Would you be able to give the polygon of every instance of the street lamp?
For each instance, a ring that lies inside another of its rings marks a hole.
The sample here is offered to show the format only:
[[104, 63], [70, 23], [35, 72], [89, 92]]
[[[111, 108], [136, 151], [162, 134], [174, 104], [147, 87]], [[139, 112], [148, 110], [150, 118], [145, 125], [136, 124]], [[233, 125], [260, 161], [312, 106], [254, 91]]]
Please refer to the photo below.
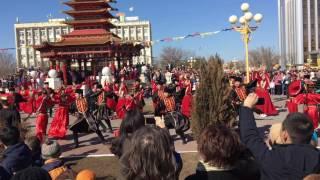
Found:
[[[258, 13], [254, 15], [249, 11], [250, 6], [248, 3], [244, 3], [241, 5], [241, 9], [244, 15], [239, 18], [239, 26], [238, 24], [237, 26], [238, 18], [236, 15], [233, 15], [229, 17], [229, 21], [232, 25], [233, 26], [233, 30], [238, 32], [242, 35], [245, 46], [246, 58], [246, 83], [249, 83], [250, 79], [249, 74], [249, 54], [248, 45], [250, 40], [250, 36], [252, 32], [253, 32], [257, 29], [263, 18], [263, 15], [259, 13]], [[256, 25], [254, 26], [250, 26], [250, 21], [251, 23], [252, 19], [256, 22]]]

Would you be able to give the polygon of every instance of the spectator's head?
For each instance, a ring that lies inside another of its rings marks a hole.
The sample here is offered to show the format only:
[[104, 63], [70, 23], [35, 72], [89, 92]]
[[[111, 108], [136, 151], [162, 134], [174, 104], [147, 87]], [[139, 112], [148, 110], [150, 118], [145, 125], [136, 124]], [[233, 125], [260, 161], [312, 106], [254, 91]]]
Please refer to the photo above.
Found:
[[76, 180], [95, 180], [96, 178], [96, 174], [92, 171], [87, 169], [85, 170], [80, 171], [76, 177]]
[[120, 126], [120, 135], [123, 134], [127, 135], [130, 134], [134, 133], [135, 131], [144, 126], [145, 126], [145, 120], [144, 116], [139, 110], [135, 109], [133, 110], [131, 110], [126, 113], [125, 117]]
[[219, 167], [219, 168], [224, 167], [233, 166], [239, 159], [242, 148], [238, 134], [234, 131], [224, 126], [209, 126], [202, 132], [198, 140], [198, 149], [204, 163], [208, 163], [210, 166]]
[[51, 159], [59, 158], [61, 154], [61, 149], [59, 144], [55, 141], [48, 141], [44, 143], [41, 148], [42, 158], [46, 160]]
[[2, 129], [1, 128], [0, 135], [0, 139], [1, 141], [6, 147], [14, 145], [18, 143], [19, 143], [20, 139], [20, 133], [18, 128], [14, 127], [6, 127]]
[[286, 119], [283, 121], [282, 126], [281, 139], [283, 143], [288, 144], [309, 144], [311, 140], [314, 129], [313, 126], [311, 119], [306, 115], [302, 113], [293, 113], [288, 115]]
[[146, 127], [141, 128], [137, 131], [134, 134], [131, 141], [131, 146], [129, 150], [124, 154], [120, 160], [121, 164], [121, 172], [125, 179], [141, 179], [164, 180], [168, 180], [177, 179], [177, 168], [175, 159], [173, 153], [174, 153], [173, 142], [168, 131], [165, 130], [158, 127]]
[[41, 168], [37, 167], [32, 167], [25, 169], [19, 172], [13, 176], [11, 180], [51, 180], [51, 178], [48, 172]]
[[139, 110], [135, 109], [136, 110], [131, 110], [126, 113], [125, 117], [120, 126], [120, 137], [115, 139], [112, 143], [112, 145], [110, 149], [112, 153], [120, 157], [122, 154], [122, 148], [124, 141], [136, 131], [142, 127], [146, 126], [145, 125], [145, 119], [143, 115]]

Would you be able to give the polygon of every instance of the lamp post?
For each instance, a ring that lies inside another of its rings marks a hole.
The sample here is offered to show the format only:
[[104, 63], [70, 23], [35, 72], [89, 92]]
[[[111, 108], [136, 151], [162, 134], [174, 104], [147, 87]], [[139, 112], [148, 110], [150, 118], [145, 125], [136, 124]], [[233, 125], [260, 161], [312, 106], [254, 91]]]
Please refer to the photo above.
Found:
[[[238, 18], [236, 15], [233, 15], [229, 17], [229, 21], [232, 25], [233, 26], [233, 30], [240, 33], [242, 35], [243, 41], [245, 45], [246, 63], [246, 83], [249, 83], [250, 79], [249, 75], [249, 52], [248, 45], [250, 40], [250, 36], [252, 32], [253, 32], [257, 29], [263, 18], [263, 15], [259, 13], [258, 13], [255, 15], [252, 14], [249, 10], [250, 5], [248, 3], [244, 3], [241, 5], [241, 9], [244, 15], [239, 18], [239, 26], [238, 24], [237, 26]], [[250, 26], [250, 22], [251, 22], [253, 18], [256, 23], [256, 25], [254, 26]]]

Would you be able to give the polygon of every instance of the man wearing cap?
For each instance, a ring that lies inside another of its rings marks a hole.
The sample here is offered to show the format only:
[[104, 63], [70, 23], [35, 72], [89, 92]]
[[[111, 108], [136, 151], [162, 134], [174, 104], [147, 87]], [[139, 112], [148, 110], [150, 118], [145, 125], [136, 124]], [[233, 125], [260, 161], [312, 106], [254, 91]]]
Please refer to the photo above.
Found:
[[61, 154], [61, 148], [57, 141], [49, 141], [45, 143], [44, 143], [41, 148], [42, 157], [45, 161], [43, 167], [42, 165], [42, 169], [46, 170], [50, 175], [53, 180], [57, 179], [59, 176], [67, 171], [71, 172], [71, 170], [65, 165], [63, 160], [59, 158]]
[[79, 148], [78, 134], [81, 133], [88, 133], [92, 131], [96, 133], [103, 144], [105, 144], [105, 140], [104, 137], [99, 129], [99, 123], [95, 120], [93, 116], [89, 111], [88, 103], [86, 98], [84, 97], [83, 96], [83, 90], [77, 88], [76, 93], [76, 98], [75, 102], [71, 105], [70, 112], [77, 115], [77, 120], [71, 125], [70, 130], [73, 131], [73, 136], [76, 149], [78, 146]]
[[106, 105], [107, 101], [107, 98], [112, 96], [113, 95], [109, 92], [104, 91], [104, 90], [101, 84], [95, 84], [94, 93], [88, 98], [93, 99], [95, 99], [96, 105], [96, 110], [95, 115], [96, 113], [96, 119], [99, 123], [103, 129], [104, 132], [106, 132], [107, 127], [103, 124], [103, 120], [107, 125], [110, 133], [113, 133], [113, 128], [112, 130], [111, 122], [109, 118], [110, 113], [110, 109], [108, 109]]
[[244, 86], [242, 84], [242, 78], [238, 77], [235, 77], [234, 84], [234, 86], [231, 92], [231, 96], [234, 108], [238, 112], [240, 105], [243, 103], [247, 96], [246, 90]]
[[164, 89], [164, 97], [162, 101], [161, 101], [163, 109], [161, 111], [163, 117], [164, 115], [164, 120], [166, 128], [168, 129], [173, 128], [176, 130], [176, 134], [180, 136], [183, 144], [187, 144], [188, 140], [185, 136], [184, 132], [181, 127], [180, 129], [180, 124], [184, 119], [183, 115], [180, 113], [175, 110], [177, 110], [175, 97], [173, 96], [174, 92], [175, 94], [176, 88], [174, 85], [170, 85]]

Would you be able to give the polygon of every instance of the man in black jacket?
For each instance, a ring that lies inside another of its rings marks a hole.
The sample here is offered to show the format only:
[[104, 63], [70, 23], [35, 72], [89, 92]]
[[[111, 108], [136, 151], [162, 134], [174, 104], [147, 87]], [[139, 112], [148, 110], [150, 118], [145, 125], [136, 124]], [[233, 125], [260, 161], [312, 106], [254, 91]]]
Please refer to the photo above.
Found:
[[252, 109], [258, 101], [258, 98], [256, 94], [250, 94], [246, 99], [243, 106], [240, 109], [240, 132], [242, 141], [252, 152], [260, 165], [261, 171], [261, 180], [300, 180], [309, 174], [318, 172], [320, 160], [319, 159], [319, 151], [313, 147], [310, 143], [313, 132], [313, 126], [311, 120], [306, 115], [299, 113], [289, 114], [282, 124], [282, 129], [280, 135], [283, 144], [273, 146], [271, 151], [266, 145], [263, 138], [259, 136], [259, 133], [255, 121]]
[[7, 127], [0, 130], [0, 137], [1, 143], [3, 143], [5, 147], [5, 151], [3, 153], [3, 159], [1, 163], [1, 165], [5, 170], [8, 174], [12, 176], [13, 174], [26, 168], [32, 165], [32, 155], [27, 145], [20, 141], [20, 134], [18, 128], [14, 127]]

